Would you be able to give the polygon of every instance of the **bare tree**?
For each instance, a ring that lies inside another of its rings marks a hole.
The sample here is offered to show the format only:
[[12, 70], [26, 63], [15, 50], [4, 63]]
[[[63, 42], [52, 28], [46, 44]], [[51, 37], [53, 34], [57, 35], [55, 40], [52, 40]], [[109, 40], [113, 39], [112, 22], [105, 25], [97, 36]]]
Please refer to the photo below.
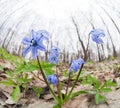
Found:
[[82, 39], [81, 38], [79, 31], [78, 26], [73, 17], [72, 16], [72, 21], [75, 27], [77, 33], [78, 39], [82, 47], [82, 48], [84, 55], [84, 60], [87, 61], [87, 52], [85, 48], [85, 46]]
[[106, 24], [101, 15], [99, 14], [100, 17], [108, 33], [111, 41], [113, 52], [113, 57], [117, 57], [117, 52], [115, 48], [115, 46], [113, 42], [112, 37]]

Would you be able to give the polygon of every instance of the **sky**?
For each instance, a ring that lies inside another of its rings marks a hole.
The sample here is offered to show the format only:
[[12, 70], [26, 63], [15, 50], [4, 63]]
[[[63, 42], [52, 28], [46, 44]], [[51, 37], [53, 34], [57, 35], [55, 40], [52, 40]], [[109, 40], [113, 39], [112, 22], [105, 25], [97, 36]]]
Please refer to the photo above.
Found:
[[[106, 34], [105, 40], [106, 46], [107, 42], [111, 44], [109, 40], [109, 35], [107, 32], [106, 28], [101, 19], [100, 14], [108, 28], [116, 47], [119, 49], [120, 43], [118, 42], [119, 34], [115, 26], [108, 16], [103, 10], [101, 7], [103, 7], [109, 14], [113, 19], [119, 28], [120, 28], [119, 19], [120, 17], [119, 12], [120, 14], [119, 8], [120, 0], [0, 0], [0, 28], [1, 26], [0, 33], [0, 40], [2, 40], [1, 44], [3, 44], [4, 40], [6, 41], [4, 46], [9, 50], [14, 51], [12, 50], [18, 51], [21, 44], [21, 41], [24, 36], [28, 36], [32, 28], [36, 31], [40, 29], [44, 29], [48, 30], [53, 41], [56, 46], [58, 41], [59, 41], [59, 45], [61, 49], [65, 49], [69, 51], [75, 52], [79, 49], [76, 47], [81, 45], [79, 44], [78, 43], [78, 38], [71, 17], [73, 17], [78, 25], [80, 34], [82, 39], [83, 39], [85, 44], [87, 43], [88, 34], [92, 28], [90, 23], [92, 22], [95, 27], [104, 29]], [[94, 49], [95, 49], [96, 44], [91, 44], [93, 50]]]

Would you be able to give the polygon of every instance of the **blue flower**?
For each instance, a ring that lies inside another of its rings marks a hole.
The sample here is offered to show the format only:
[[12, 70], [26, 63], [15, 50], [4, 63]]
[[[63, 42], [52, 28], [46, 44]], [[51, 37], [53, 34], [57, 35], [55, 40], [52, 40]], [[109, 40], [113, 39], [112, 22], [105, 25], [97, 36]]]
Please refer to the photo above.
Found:
[[27, 56], [25, 55], [31, 51], [32, 51], [32, 57], [35, 58], [36, 58], [38, 54], [38, 50], [45, 51], [46, 51], [46, 49], [44, 45], [43, 46], [43, 41], [46, 40], [48, 40], [48, 36], [49, 36], [47, 31], [43, 30], [40, 30], [36, 32], [33, 30], [31, 32], [31, 37], [30, 38], [26, 37], [23, 38], [22, 43], [26, 45], [27, 45], [27, 46], [23, 53], [23, 56]]
[[51, 64], [55, 64], [54, 63], [58, 64], [59, 60], [57, 55], [55, 54], [50, 54], [49, 58], [48, 56], [48, 60]]
[[85, 64], [85, 61], [82, 59], [80, 58], [75, 61], [80, 65], [83, 64]]
[[54, 47], [51, 48], [50, 52], [50, 56], [48, 57], [48, 61], [52, 64], [56, 63], [57, 65], [59, 61], [58, 57], [60, 52], [60, 49], [59, 48], [54, 46]]
[[84, 60], [80, 58], [81, 59], [75, 60], [73, 60], [70, 67], [70, 75], [73, 71], [76, 72], [80, 69], [82, 64], [85, 64], [85, 61]]
[[93, 41], [97, 43], [98, 44], [102, 44], [103, 42], [104, 41], [100, 38], [102, 37], [106, 36], [105, 35], [104, 31], [101, 29], [94, 29], [88, 34], [91, 35]]
[[50, 84], [58, 84], [58, 79], [56, 75], [54, 73], [53, 75], [49, 75], [47, 78], [47, 80], [48, 80]]
[[60, 50], [58, 47], [55, 46], [51, 48], [50, 53], [51, 54], [56, 54], [54, 55], [59, 56]]

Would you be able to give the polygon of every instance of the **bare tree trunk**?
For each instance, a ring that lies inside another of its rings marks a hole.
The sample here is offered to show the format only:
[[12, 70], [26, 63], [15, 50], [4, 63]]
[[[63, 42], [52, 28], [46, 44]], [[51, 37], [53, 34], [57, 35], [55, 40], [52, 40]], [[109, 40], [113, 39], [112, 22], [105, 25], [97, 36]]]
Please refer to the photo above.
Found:
[[116, 23], [115, 22], [105, 9], [102, 7], [101, 7], [108, 16], [116, 28], [119, 34], [120, 34], [120, 30]]
[[112, 37], [110, 33], [108, 28], [107, 27], [106, 23], [105, 22], [101, 16], [102, 15], [99, 15], [107, 31], [110, 37], [111, 42], [113, 51], [113, 57], [117, 57], [117, 52], [115, 48], [115, 46], [113, 42]]
[[78, 27], [73, 17], [72, 16], [72, 21], [75, 26], [76, 32], [77, 30], [77, 34], [80, 44], [81, 44], [84, 55], [84, 60], [87, 61], [87, 55], [85, 47], [81, 38], [80, 39], [80, 35]]

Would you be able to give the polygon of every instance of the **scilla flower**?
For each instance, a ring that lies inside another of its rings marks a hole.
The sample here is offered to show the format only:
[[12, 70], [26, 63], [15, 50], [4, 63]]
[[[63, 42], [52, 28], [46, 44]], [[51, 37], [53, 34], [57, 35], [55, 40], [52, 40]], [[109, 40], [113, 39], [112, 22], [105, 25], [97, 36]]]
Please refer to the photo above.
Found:
[[56, 54], [54, 55], [59, 56], [60, 50], [58, 47], [55, 46], [51, 48], [50, 53], [51, 54]]
[[58, 59], [58, 56], [54, 54], [50, 54], [49, 58], [48, 56], [48, 61], [52, 64], [56, 63], [57, 65], [59, 61]]
[[50, 51], [50, 56], [49, 54], [48, 60], [51, 64], [56, 63], [57, 65], [59, 61], [58, 57], [60, 52], [60, 49], [57, 47], [52, 47]]
[[48, 80], [50, 84], [58, 84], [58, 79], [56, 75], [54, 73], [53, 75], [49, 75], [47, 78], [47, 80]]
[[105, 35], [104, 31], [101, 29], [93, 29], [89, 34], [92, 38], [92, 40], [98, 44], [102, 44], [103, 42], [104, 41], [100, 38], [102, 37], [106, 36]]
[[73, 60], [70, 67], [70, 75], [73, 71], [76, 72], [82, 67], [80, 66], [86, 62], [84, 60], [80, 58], [81, 59], [75, 60]]
[[31, 51], [32, 51], [32, 57], [35, 58], [36, 58], [38, 54], [38, 50], [45, 51], [46, 51], [46, 49], [44, 45], [43, 46], [43, 41], [46, 40], [48, 40], [48, 32], [44, 30], [40, 30], [36, 32], [33, 30], [31, 32], [31, 37], [30, 38], [26, 37], [23, 38], [22, 43], [28, 46], [26, 48], [24, 51], [23, 54], [25, 56], [27, 56], [25, 55]]

